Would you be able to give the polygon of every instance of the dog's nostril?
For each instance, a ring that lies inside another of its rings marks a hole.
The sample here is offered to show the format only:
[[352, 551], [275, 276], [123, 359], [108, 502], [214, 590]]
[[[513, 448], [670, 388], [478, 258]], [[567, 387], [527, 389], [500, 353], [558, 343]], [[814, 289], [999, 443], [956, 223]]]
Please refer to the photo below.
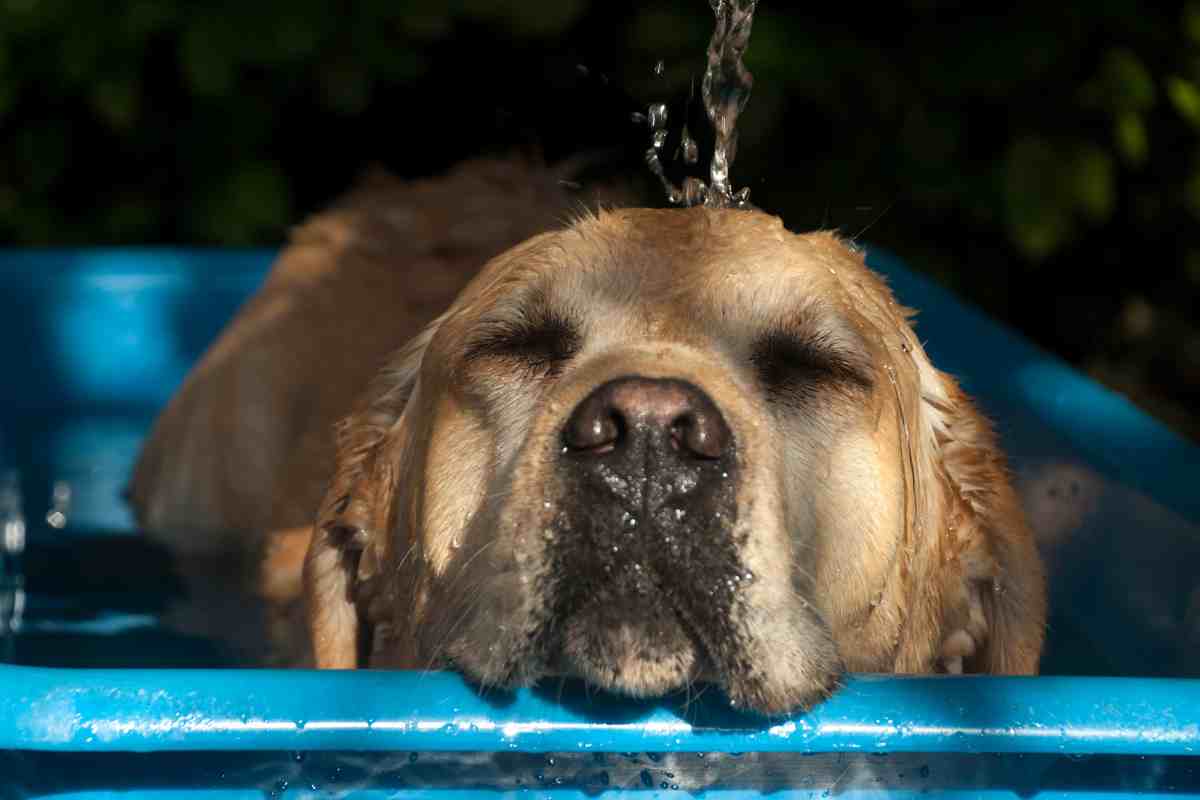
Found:
[[724, 435], [724, 425], [719, 426], [712, 424], [711, 416], [701, 413], [689, 412], [677, 418], [671, 425], [671, 444], [676, 451], [685, 451], [691, 455], [709, 459], [719, 458], [723, 453], [727, 444]]
[[564, 443], [568, 449], [578, 452], [604, 452], [613, 448], [623, 435], [624, 421], [616, 412], [599, 408], [589, 409], [590, 413], [574, 414], [564, 431]]

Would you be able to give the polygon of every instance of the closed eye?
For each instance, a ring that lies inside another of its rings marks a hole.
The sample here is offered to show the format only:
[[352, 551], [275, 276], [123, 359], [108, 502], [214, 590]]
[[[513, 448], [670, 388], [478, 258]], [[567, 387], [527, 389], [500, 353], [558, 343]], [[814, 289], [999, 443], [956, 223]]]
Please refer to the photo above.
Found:
[[874, 386], [874, 379], [869, 369], [830, 337], [819, 333], [807, 335], [784, 331], [772, 331], [759, 338], [751, 355], [751, 361], [770, 400], [798, 403], [813, 399], [822, 388], [861, 391], [868, 391]]
[[554, 376], [560, 372], [564, 364], [578, 352], [581, 342], [579, 332], [567, 319], [551, 311], [541, 311], [515, 320], [485, 322], [467, 344], [463, 362], [469, 364], [487, 360], [499, 360], [513, 367], [542, 376]]

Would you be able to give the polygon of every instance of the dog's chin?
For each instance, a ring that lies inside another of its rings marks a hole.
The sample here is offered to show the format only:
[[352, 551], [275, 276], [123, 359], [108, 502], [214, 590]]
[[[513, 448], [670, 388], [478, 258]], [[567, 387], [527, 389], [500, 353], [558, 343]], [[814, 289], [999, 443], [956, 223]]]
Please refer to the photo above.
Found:
[[702, 648], [671, 611], [644, 614], [641, 618], [600, 621], [608, 615], [600, 603], [582, 609], [565, 621], [556, 671], [561, 675], [580, 678], [600, 689], [636, 697], [660, 696], [682, 688], [699, 679], [708, 671]]

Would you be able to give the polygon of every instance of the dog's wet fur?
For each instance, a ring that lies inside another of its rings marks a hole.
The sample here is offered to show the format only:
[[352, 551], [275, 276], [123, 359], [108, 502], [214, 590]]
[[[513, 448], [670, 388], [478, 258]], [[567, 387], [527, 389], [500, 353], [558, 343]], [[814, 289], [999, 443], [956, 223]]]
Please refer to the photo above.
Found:
[[[1042, 568], [992, 431], [954, 381], [931, 366], [902, 309], [852, 245], [826, 231], [797, 236], [757, 210], [588, 210], [559, 226], [544, 221], [572, 204], [547, 185], [531, 204], [501, 202], [427, 226], [424, 251], [388, 227], [387, 218], [434, 214], [417, 200], [437, 194], [438, 181], [360, 196], [305, 229], [337, 231], [336, 213], [358, 225], [342, 247], [300, 239], [287, 250], [263, 294], [231, 325], [160, 420], [136, 472], [132, 497], [147, 527], [200, 548], [209, 529], [269, 541], [261, 578], [283, 605], [299, 593], [300, 552], [311, 660], [321, 667], [454, 667], [484, 686], [513, 687], [564, 674], [635, 696], [657, 695], [700, 681], [719, 683], [735, 706], [773, 715], [810, 706], [832, 692], [844, 671], [1034, 673], [1042, 646], [1045, 608]], [[438, 240], [473, 224], [509, 234], [484, 237], [443, 276], [434, 276]], [[443, 280], [445, 305], [413, 314], [404, 292], [429, 280]], [[447, 186], [474, 170], [506, 175], [535, 167], [473, 164], [440, 181]], [[302, 257], [309, 281], [284, 283]]]

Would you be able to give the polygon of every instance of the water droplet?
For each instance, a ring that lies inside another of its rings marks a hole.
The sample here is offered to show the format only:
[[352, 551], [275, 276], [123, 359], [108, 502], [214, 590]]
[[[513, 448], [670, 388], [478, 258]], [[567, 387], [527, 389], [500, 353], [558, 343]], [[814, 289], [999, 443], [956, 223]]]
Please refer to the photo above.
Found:
[[921, 778], [924, 779], [928, 778], [930, 774], [930, 768], [927, 764], [921, 766], [918, 771]]
[[654, 64], [654, 74], [661, 77], [664, 73], [665, 69], [665, 65], [664, 60], [660, 59]]
[[686, 515], [685, 509], [681, 508], [675, 508], [673, 512], [674, 519], [677, 521], [680, 521], [684, 519]]
[[411, 752], [408, 757], [409, 763], [415, 763], [419, 758], [419, 754], [416, 752]]
[[647, 114], [647, 119], [650, 127], [656, 131], [665, 127], [668, 120], [668, 109], [665, 103], [656, 103], [649, 106]]
[[292, 755], [293, 761], [299, 763], [304, 761], [305, 757], [305, 753], [299, 751], [295, 751]]
[[684, 180], [681, 200], [673, 200], [672, 202], [681, 202], [686, 206], [706, 205], [708, 203], [709, 189], [707, 185], [702, 181], [694, 177], [690, 176]]
[[551, 756], [552, 757], [547, 757], [546, 760], [547, 765], [553, 767], [556, 763], [555, 758]]
[[679, 153], [685, 163], [689, 165], [693, 165], [697, 163], [699, 156], [698, 144], [691, 136], [687, 125], [685, 124], [682, 129]]
[[652, 141], [653, 147], [657, 150], [661, 150], [665, 145], [667, 138], [667, 131], [663, 129], [655, 131], [652, 137]]

